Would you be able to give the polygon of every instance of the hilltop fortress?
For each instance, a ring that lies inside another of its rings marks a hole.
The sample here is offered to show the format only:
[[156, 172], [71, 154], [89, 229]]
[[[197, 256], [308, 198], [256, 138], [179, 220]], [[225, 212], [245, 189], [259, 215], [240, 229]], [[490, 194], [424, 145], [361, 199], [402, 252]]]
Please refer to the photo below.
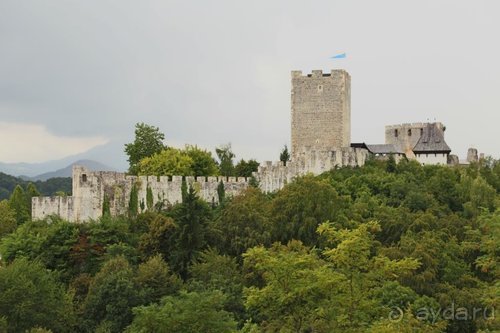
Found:
[[[329, 73], [324, 73], [320, 70], [315, 70], [310, 74], [304, 75], [299, 71], [292, 71], [291, 88], [291, 160], [285, 165], [281, 162], [262, 162], [254, 176], [263, 192], [271, 192], [281, 189], [295, 177], [309, 173], [317, 175], [337, 167], [350, 166], [362, 166], [370, 155], [381, 159], [391, 155], [398, 160], [404, 157], [415, 159], [423, 164], [447, 164], [459, 160], [449, 155], [451, 150], [444, 140], [445, 125], [438, 123], [418, 123], [387, 126], [385, 130], [385, 144], [351, 143], [351, 98], [350, 75], [344, 70], [333, 70]], [[182, 201], [182, 182], [196, 190], [201, 198], [210, 203], [218, 204], [217, 188], [222, 184], [227, 195], [236, 195], [249, 186], [250, 179], [231, 177], [131, 176], [116, 172], [92, 172], [76, 165], [73, 169], [72, 197], [33, 197], [32, 202], [32, 219], [41, 219], [50, 215], [56, 215], [73, 222], [79, 222], [101, 218], [105, 201], [109, 202], [111, 216], [127, 214], [132, 191], [137, 191], [138, 202], [140, 209], [148, 209], [148, 196], [150, 205], [169, 205]]]

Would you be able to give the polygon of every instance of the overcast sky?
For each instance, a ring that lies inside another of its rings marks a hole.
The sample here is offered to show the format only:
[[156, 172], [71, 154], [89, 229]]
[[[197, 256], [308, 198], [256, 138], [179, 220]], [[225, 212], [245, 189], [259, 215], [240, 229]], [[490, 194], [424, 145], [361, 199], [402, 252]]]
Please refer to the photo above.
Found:
[[[383, 1], [268, 1], [137, 1], [1, 0], [0, 5], [0, 162], [37, 162], [65, 157], [104, 144], [113, 147], [113, 153], [106, 153], [106, 162], [120, 167], [126, 165], [121, 146], [132, 139], [134, 124], [140, 121], [159, 126], [171, 145], [195, 144], [212, 149], [216, 145], [231, 142], [238, 157], [277, 160], [282, 145], [290, 143], [290, 71], [341, 68], [348, 70], [352, 78], [352, 141], [384, 143], [384, 125], [431, 120], [442, 121], [447, 127], [446, 138], [454, 153], [464, 157], [469, 146], [477, 147], [481, 151], [499, 158], [500, 86], [499, 1], [459, 1], [455, 0]], [[333, 61], [330, 56], [347, 52], [347, 59]]]

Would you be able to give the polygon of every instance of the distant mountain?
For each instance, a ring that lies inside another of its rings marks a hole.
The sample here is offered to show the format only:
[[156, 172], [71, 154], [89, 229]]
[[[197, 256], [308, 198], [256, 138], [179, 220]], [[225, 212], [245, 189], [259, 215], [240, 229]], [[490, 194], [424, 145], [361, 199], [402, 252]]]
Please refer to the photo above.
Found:
[[38, 163], [4, 163], [0, 162], [0, 172], [22, 178], [28, 180], [42, 176], [43, 174], [66, 168], [67, 166], [72, 165], [77, 161], [86, 160], [98, 161], [108, 169], [123, 171], [127, 168], [126, 158], [123, 152], [123, 145], [121, 142], [113, 141], [110, 143], [93, 148], [86, 152], [61, 159]]
[[[85, 167], [92, 171], [117, 171], [110, 167], [98, 162], [91, 160], [79, 160], [65, 167], [52, 172], [48, 172], [38, 175], [34, 177], [29, 177], [29, 180], [35, 181], [39, 180], [44, 181], [53, 178], [72, 177], [72, 169], [73, 165], [77, 165]], [[26, 176], [20, 177], [26, 179]]]

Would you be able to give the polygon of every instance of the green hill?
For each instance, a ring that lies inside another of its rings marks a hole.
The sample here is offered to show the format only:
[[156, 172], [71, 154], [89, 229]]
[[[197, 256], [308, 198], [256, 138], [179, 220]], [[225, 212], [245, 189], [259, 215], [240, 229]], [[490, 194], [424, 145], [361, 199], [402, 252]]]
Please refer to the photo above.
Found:
[[[51, 178], [47, 180], [43, 181], [37, 181], [33, 182], [40, 193], [43, 195], [49, 196], [54, 195], [58, 192], [62, 191], [71, 196], [72, 186], [72, 182], [71, 178], [61, 177], [56, 178]], [[17, 177], [16, 177], [0, 172], [0, 200], [7, 199], [9, 198], [12, 192], [17, 185], [21, 185], [24, 189], [30, 182]]]

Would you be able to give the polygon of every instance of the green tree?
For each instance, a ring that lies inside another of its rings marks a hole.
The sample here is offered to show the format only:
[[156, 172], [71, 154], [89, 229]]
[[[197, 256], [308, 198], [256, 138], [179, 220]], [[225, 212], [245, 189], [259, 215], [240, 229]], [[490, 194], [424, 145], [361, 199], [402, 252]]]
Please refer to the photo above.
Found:
[[12, 232], [16, 229], [17, 226], [16, 215], [14, 210], [10, 208], [9, 204], [7, 200], [3, 200], [1, 201], [0, 202], [0, 238], [4, 237], [3, 236]]
[[390, 173], [395, 173], [397, 168], [395, 158], [393, 154], [390, 154], [387, 161], [386, 171]]
[[64, 288], [57, 280], [56, 274], [49, 271], [38, 262], [30, 262], [25, 259], [19, 259], [4, 267], [0, 267], [0, 313], [5, 317], [9, 332], [23, 332], [35, 327], [44, 327], [57, 332], [73, 332], [75, 321], [74, 315], [72, 310], [71, 297], [66, 293]]
[[191, 158], [192, 162], [191, 168], [193, 176], [216, 176], [218, 173], [218, 168], [216, 162], [212, 156], [211, 152], [198, 148], [197, 146], [187, 145], [184, 150], [187, 156]]
[[177, 225], [173, 219], [155, 212], [150, 218], [148, 225], [148, 230], [140, 236], [139, 244], [139, 248], [144, 257], [146, 258], [160, 254], [167, 259], [170, 256], [173, 249], [175, 240], [173, 236], [176, 232]]
[[180, 278], [173, 274], [170, 270], [167, 263], [163, 259], [161, 255], [155, 255], [147, 260], [147, 261], [139, 265], [135, 281], [140, 288], [144, 304], [158, 303], [163, 296], [172, 295], [178, 292], [182, 285]]
[[286, 246], [276, 243], [269, 250], [262, 247], [256, 247], [248, 250], [244, 255], [244, 268], [257, 283], [249, 288], [245, 288], [245, 303], [248, 313], [252, 315], [252, 321], [260, 324], [261, 332], [335, 332], [335, 321], [332, 317], [327, 315], [329, 310], [333, 312], [344, 304], [334, 295], [340, 293], [339, 289], [343, 276], [333, 271], [312, 251], [305, 247], [298, 241], [292, 241]]
[[271, 224], [269, 215], [270, 201], [260, 190], [253, 188], [249, 188], [240, 195], [232, 199], [223, 209], [214, 223], [214, 227], [220, 232], [221, 237], [217, 243], [221, 251], [232, 256], [239, 256], [248, 249], [260, 245], [270, 245], [271, 241]]
[[31, 219], [31, 215], [32, 199], [34, 197], [36, 197], [41, 195], [34, 184], [30, 182], [27, 187], [25, 193], [27, 203], [26, 204], [28, 208], [29, 206], [29, 215]]
[[250, 161], [246, 161], [242, 158], [237, 164], [235, 167], [235, 175], [239, 177], [251, 177], [253, 173], [258, 171], [259, 164], [256, 160], [252, 159], [248, 160]]
[[158, 127], [151, 126], [144, 123], [137, 123], [135, 126], [135, 137], [134, 142], [125, 145], [125, 152], [128, 156], [129, 168], [129, 173], [134, 175], [139, 172], [138, 165], [141, 160], [145, 158], [161, 152], [165, 147], [163, 142], [164, 138], [164, 134], [160, 132]]
[[287, 145], [286, 144], [280, 154], [280, 160], [286, 167], [286, 165], [290, 159], [290, 153], [289, 153]]
[[93, 332], [100, 327], [106, 327], [111, 332], [122, 332], [124, 328], [132, 322], [132, 308], [140, 304], [139, 292], [137, 286], [134, 282], [134, 275], [132, 269], [127, 261], [124, 257], [115, 257], [104, 264], [100, 271], [96, 274], [89, 287], [89, 291], [84, 304], [84, 311], [81, 326], [85, 332]]
[[412, 333], [416, 332], [423, 333], [439, 333], [446, 332], [446, 322], [443, 321], [433, 324], [423, 321], [417, 318], [410, 312], [404, 312], [400, 313], [394, 313], [395, 318], [382, 319], [373, 324], [367, 331], [367, 333]]
[[343, 207], [343, 202], [334, 188], [326, 181], [317, 179], [311, 176], [305, 176], [297, 179], [279, 192], [273, 200], [271, 206], [271, 217], [273, 230], [272, 234], [273, 240], [278, 240], [285, 243], [293, 239], [297, 239], [302, 241], [307, 245], [312, 245], [316, 244], [318, 236], [316, 230], [320, 223], [328, 220], [335, 221], [339, 219], [341, 211]]
[[109, 198], [107, 194], [104, 194], [102, 210], [102, 216], [109, 216], [111, 215], [110, 206], [110, 202]]
[[134, 322], [127, 328], [126, 332], [130, 333], [149, 332], [176, 333], [190, 333], [194, 332], [217, 333], [232, 333], [236, 332], [236, 323], [230, 313], [223, 310], [225, 297], [221, 292], [217, 291], [196, 293], [183, 291], [179, 296], [168, 296], [162, 299], [161, 304], [155, 304], [134, 308]]
[[154, 175], [158, 176], [167, 175], [171, 176], [175, 175], [188, 176], [193, 176], [194, 172], [192, 167], [194, 162], [193, 162], [192, 158], [182, 151], [175, 148], [168, 148], [149, 157], [143, 158], [138, 164], [138, 174], [143, 175]]
[[218, 185], [217, 188], [218, 201], [221, 205], [224, 203], [225, 199], [225, 187], [223, 181], [221, 180]]
[[226, 144], [216, 148], [216, 153], [219, 160], [219, 173], [224, 176], [234, 176], [235, 172], [233, 160], [235, 156], [235, 155], [232, 151], [231, 144]]
[[202, 252], [196, 261], [189, 267], [189, 272], [191, 277], [189, 284], [190, 289], [202, 292], [218, 290], [223, 292], [227, 296], [224, 305], [224, 309], [233, 313], [236, 318], [242, 323], [245, 318], [245, 314], [243, 302], [243, 277], [236, 259], [225, 255], [220, 255], [215, 249], [211, 248]]
[[134, 183], [131, 189], [129, 201], [128, 206], [128, 210], [129, 216], [133, 217], [137, 216], [139, 210], [139, 206], [138, 193], [137, 185]]
[[31, 203], [29, 206], [27, 203], [26, 193], [20, 185], [17, 185], [14, 190], [9, 200], [9, 205], [15, 212], [16, 220], [18, 225], [22, 224], [30, 219], [31, 211]]
[[154, 205], [153, 206], [154, 201], [153, 194], [151, 187], [147, 186], [146, 195], [146, 203], [148, 210], [149, 210], [153, 209]]
[[177, 228], [174, 236], [175, 244], [170, 257], [170, 261], [176, 271], [180, 274], [183, 279], [186, 279], [188, 266], [200, 251], [204, 249], [207, 243], [206, 237], [207, 229], [207, 224], [210, 219], [210, 208], [206, 203], [198, 198], [194, 190], [190, 188], [184, 202], [175, 207], [172, 213], [178, 227]]
[[73, 270], [73, 264], [70, 258], [70, 249], [77, 239], [78, 229], [77, 225], [56, 219], [49, 220], [30, 221], [20, 226], [12, 233], [4, 237], [0, 243], [0, 251], [3, 260], [10, 262], [18, 258], [26, 258], [30, 260], [39, 260], [46, 267], [50, 269], [59, 271], [60, 276], [64, 279], [68, 279]]
[[481, 234], [479, 241], [476, 244], [481, 255], [475, 261], [476, 266], [484, 273], [488, 273], [495, 279], [500, 279], [500, 208], [493, 213], [489, 213], [485, 211], [480, 215], [478, 220], [479, 224], [479, 230]]
[[344, 306], [336, 311], [335, 315], [339, 320], [339, 325], [349, 332], [359, 332], [366, 328], [369, 323], [379, 316], [382, 309], [377, 299], [371, 292], [382, 287], [381, 282], [385, 280], [393, 280], [410, 276], [420, 265], [417, 259], [406, 258], [399, 260], [391, 260], [387, 257], [380, 255], [373, 256], [375, 245], [375, 233], [380, 231], [380, 225], [374, 221], [360, 225], [352, 230], [344, 229], [338, 230], [333, 227], [331, 223], [323, 223], [318, 229], [319, 233], [327, 239], [331, 247], [324, 250], [323, 254], [332, 264], [336, 271], [340, 273], [345, 277], [338, 286], [343, 291], [340, 296]]

